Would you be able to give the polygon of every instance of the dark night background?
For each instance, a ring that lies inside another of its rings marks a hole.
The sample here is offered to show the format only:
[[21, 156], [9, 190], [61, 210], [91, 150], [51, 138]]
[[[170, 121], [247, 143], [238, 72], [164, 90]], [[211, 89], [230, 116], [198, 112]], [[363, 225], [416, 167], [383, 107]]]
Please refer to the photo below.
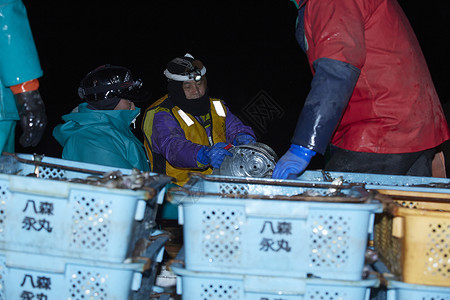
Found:
[[[61, 117], [80, 103], [77, 94], [78, 83], [85, 74], [98, 66], [107, 63], [129, 67], [135, 78], [142, 78], [146, 89], [152, 92], [152, 99], [141, 108], [143, 113], [144, 107], [166, 94], [166, 80], [162, 73], [168, 61], [187, 52], [204, 62], [206, 67], [210, 95], [225, 100], [233, 112], [255, 129], [260, 141], [270, 146], [281, 156], [288, 149], [297, 119], [309, 89], [311, 75], [306, 57], [295, 40], [294, 29], [297, 12], [295, 6], [289, 0], [229, 1], [218, 2], [201, 0], [173, 1], [166, 0], [109, 2], [103, 1], [48, 1], [24, 0], [44, 74], [40, 81], [40, 92], [45, 102], [49, 121], [44, 138], [37, 147], [24, 149], [17, 144], [16, 151], [23, 153], [36, 153], [59, 158], [63, 149], [52, 136], [53, 127], [62, 122]], [[450, 1], [436, 0], [431, 2], [399, 0], [415, 31], [425, 56], [438, 93], [445, 111], [450, 104], [450, 88], [448, 72], [450, 65], [449, 53]], [[248, 115], [250, 107], [262, 99], [270, 99], [272, 110], [266, 110], [257, 123]], [[322, 157], [316, 156], [309, 168], [322, 168]], [[139, 128], [134, 133], [142, 139]]]

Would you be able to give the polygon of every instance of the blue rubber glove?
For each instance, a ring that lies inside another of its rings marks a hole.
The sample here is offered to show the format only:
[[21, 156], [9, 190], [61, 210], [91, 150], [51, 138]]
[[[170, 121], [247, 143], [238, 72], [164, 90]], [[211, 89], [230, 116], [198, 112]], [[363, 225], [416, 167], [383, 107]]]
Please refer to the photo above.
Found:
[[217, 143], [211, 147], [206, 146], [200, 149], [197, 155], [197, 160], [200, 164], [205, 165], [210, 165], [214, 168], [220, 168], [221, 165], [226, 156], [232, 156], [232, 153], [225, 149], [225, 147], [229, 145], [227, 143], [219, 142], [221, 143]]
[[297, 176], [304, 171], [310, 162], [312, 157], [317, 153], [312, 150], [306, 148], [299, 145], [291, 144], [289, 149], [281, 158], [277, 163], [273, 172], [272, 178], [279, 179], [285, 179], [290, 178], [294, 175]]
[[245, 145], [253, 143], [257, 142], [256, 141], [256, 139], [252, 136], [248, 134], [242, 133], [241, 133], [237, 135], [233, 143], [233, 145], [237, 146], [241, 145]]

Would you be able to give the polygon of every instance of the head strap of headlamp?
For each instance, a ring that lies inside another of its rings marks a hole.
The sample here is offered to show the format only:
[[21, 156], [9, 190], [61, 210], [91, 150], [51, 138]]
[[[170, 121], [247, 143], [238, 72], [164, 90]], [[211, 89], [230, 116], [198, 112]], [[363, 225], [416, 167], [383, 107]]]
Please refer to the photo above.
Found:
[[139, 79], [135, 81], [130, 81], [111, 84], [105, 85], [101, 85], [85, 88], [79, 87], [78, 89], [78, 93], [80, 97], [80, 98], [84, 99], [86, 95], [89, 95], [99, 93], [104, 93], [109, 91], [113, 91], [130, 90], [134, 88], [140, 88], [142, 85], [142, 81]]

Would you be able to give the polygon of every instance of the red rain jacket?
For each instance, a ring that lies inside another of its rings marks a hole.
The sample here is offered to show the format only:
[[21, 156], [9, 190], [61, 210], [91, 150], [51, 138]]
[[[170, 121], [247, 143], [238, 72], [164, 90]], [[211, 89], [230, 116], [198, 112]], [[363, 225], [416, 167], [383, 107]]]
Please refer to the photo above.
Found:
[[302, 5], [306, 5], [304, 19], [307, 53], [310, 65], [317, 59], [324, 57], [342, 61], [353, 65], [361, 69], [361, 74], [340, 123], [333, 136], [331, 142], [338, 147], [354, 151], [382, 153], [399, 153], [414, 152], [432, 148], [449, 139], [449, 129], [440, 102], [419, 44], [406, 16], [397, 2], [392, 0], [306, 0]]

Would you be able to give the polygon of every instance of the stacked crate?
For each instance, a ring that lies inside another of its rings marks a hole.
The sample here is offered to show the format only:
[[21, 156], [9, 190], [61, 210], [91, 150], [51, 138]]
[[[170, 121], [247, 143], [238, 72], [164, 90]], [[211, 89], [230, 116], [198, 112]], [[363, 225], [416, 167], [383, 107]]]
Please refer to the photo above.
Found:
[[374, 234], [374, 246], [379, 254], [387, 289], [387, 300], [394, 300], [432, 300], [450, 300], [450, 180], [445, 178], [382, 175], [332, 172], [323, 175], [319, 172], [308, 171], [300, 179], [317, 181], [325, 176], [331, 179], [338, 178], [347, 183], [364, 182], [366, 188], [376, 190], [380, 193], [385, 195], [385, 208], [382, 214], [377, 215]]
[[109, 299], [149, 299], [148, 286], [153, 284], [155, 275], [155, 266], [162, 258], [163, 247], [169, 236], [155, 229], [156, 211], [164, 196], [166, 184], [170, 182], [169, 177], [59, 159], [25, 154], [12, 155], [6, 153], [1, 157], [0, 192], [0, 300], [15, 299]]
[[380, 254], [380, 258], [392, 275], [385, 275], [388, 281], [387, 300], [394, 300], [406, 299], [410, 300], [431, 299], [450, 299], [450, 193], [445, 194], [429, 192], [421, 192], [390, 190], [379, 190], [392, 198], [392, 202], [386, 207], [385, 212], [377, 223], [375, 233], [375, 246]]
[[185, 299], [276, 300], [309, 299], [369, 299], [371, 288], [379, 284], [377, 277], [363, 278], [364, 263], [368, 237], [372, 232], [375, 214], [382, 211], [383, 205], [364, 189], [359, 186], [324, 183], [308, 183], [291, 180], [282, 181], [278, 180], [204, 175], [193, 175], [185, 186], [169, 189], [168, 196], [171, 201], [179, 204], [179, 221], [184, 231], [184, 249], [179, 258], [185, 265], [173, 264], [172, 269], [178, 276], [177, 291]]

